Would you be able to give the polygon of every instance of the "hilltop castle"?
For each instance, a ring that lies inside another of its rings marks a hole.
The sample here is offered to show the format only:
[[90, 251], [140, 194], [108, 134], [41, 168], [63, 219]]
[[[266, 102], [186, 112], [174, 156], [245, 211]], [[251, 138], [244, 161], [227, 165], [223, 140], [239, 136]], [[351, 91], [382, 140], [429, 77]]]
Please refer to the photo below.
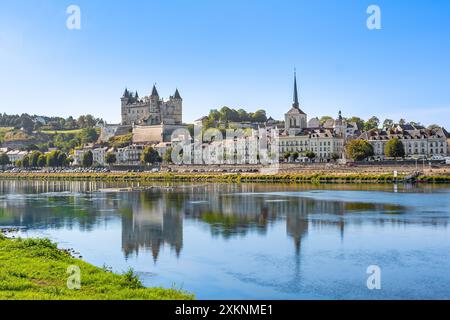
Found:
[[121, 107], [122, 125], [158, 125], [163, 124], [174, 125], [178, 125], [182, 124], [182, 103], [183, 101], [177, 88], [173, 96], [170, 96], [168, 101], [165, 101], [159, 97], [159, 95], [155, 85], [154, 84], [151, 95], [140, 98], [137, 92], [134, 94], [126, 89], [121, 99]]

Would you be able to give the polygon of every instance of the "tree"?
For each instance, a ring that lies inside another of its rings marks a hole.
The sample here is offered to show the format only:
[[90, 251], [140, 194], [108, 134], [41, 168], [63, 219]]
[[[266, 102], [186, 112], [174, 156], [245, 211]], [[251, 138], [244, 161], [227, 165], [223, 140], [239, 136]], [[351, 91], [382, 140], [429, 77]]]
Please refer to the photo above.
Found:
[[84, 128], [79, 135], [79, 137], [81, 141], [83, 144], [90, 143], [97, 141], [99, 135], [96, 129], [92, 128]]
[[22, 167], [22, 160], [18, 159], [17, 161], [16, 159], [15, 166], [18, 167]]
[[41, 168], [46, 166], [47, 162], [47, 157], [43, 154], [41, 154], [38, 159], [37, 164], [38, 167], [42, 167]]
[[361, 118], [353, 116], [354, 117], [349, 118], [348, 121], [348, 122], [352, 122], [356, 123], [359, 130], [363, 130], [364, 128], [364, 124], [365, 122]]
[[161, 161], [161, 159], [158, 152], [152, 147], [149, 146], [145, 148], [141, 156], [141, 162], [145, 164], [153, 164]]
[[394, 121], [390, 119], [385, 119], [383, 123], [383, 128], [390, 128], [394, 125]]
[[31, 158], [27, 155], [25, 155], [22, 160], [22, 167], [27, 168], [31, 166], [30, 159]]
[[92, 151], [89, 150], [83, 154], [82, 161], [82, 165], [85, 167], [91, 167], [93, 163], [93, 155]]
[[266, 112], [263, 110], [257, 110], [256, 112], [251, 115], [251, 119], [253, 122], [262, 123], [266, 122], [267, 120]]
[[421, 127], [422, 126], [420, 122], [416, 122], [412, 121], [408, 123], [410, 124], [408, 125], [411, 125], [415, 127]]
[[433, 130], [437, 130], [441, 128], [442, 127], [436, 124], [431, 124], [433, 125], [429, 125], [428, 128], [428, 129]]
[[367, 131], [378, 128], [380, 121], [377, 117], [374, 116], [369, 119], [369, 120], [365, 122], [364, 126], [364, 130]]
[[291, 152], [286, 152], [283, 154], [283, 158], [286, 160], [290, 160], [289, 159], [291, 156], [292, 155]]
[[310, 159], [311, 162], [315, 157], [316, 159], [316, 154], [314, 152], [310, 151], [309, 151], [305, 154], [306, 156], [306, 157]]
[[170, 147], [164, 152], [163, 159], [163, 161], [167, 163], [172, 163], [172, 153], [173, 149], [174, 148]]
[[48, 167], [56, 167], [60, 166], [59, 160], [61, 159], [59, 158], [61, 153], [59, 150], [55, 150], [47, 154], [46, 165]]
[[248, 112], [243, 109], [238, 109], [240, 110], [237, 110], [240, 121], [245, 122], [252, 120], [250, 118], [250, 114], [249, 116]]
[[327, 120], [331, 120], [334, 119], [330, 116], [322, 116], [319, 121], [320, 123], [320, 125], [324, 125]]
[[39, 157], [43, 154], [39, 151], [33, 151], [30, 155], [30, 163], [31, 167], [38, 167], [38, 161]]
[[398, 138], [394, 138], [392, 139], [386, 143], [385, 150], [385, 154], [387, 157], [400, 158], [398, 157], [403, 158], [405, 155], [405, 151], [403, 143]]
[[406, 120], [402, 118], [402, 119], [399, 120], [399, 124], [401, 125], [405, 125], [406, 124]]
[[10, 160], [7, 154], [3, 152], [1, 152], [0, 155], [0, 166], [4, 167], [5, 166], [9, 164], [10, 162]]
[[340, 157], [339, 154], [335, 153], [334, 152], [331, 156], [331, 158], [333, 161], [337, 161]]
[[299, 152], [294, 152], [293, 151], [292, 156], [293, 161], [296, 161], [299, 157]]
[[209, 114], [209, 118], [214, 121], [219, 121], [220, 119], [221, 113], [216, 109], [212, 109]]
[[113, 164], [117, 162], [117, 158], [115, 153], [113, 152], [108, 152], [105, 157], [105, 161], [107, 164], [111, 166]]
[[71, 156], [70, 155], [67, 159], [67, 161], [68, 165], [72, 165], [73, 161], [74, 163], [74, 158]]
[[67, 155], [65, 153], [61, 152], [62, 153], [59, 153], [57, 160], [57, 164], [59, 167], [63, 167], [67, 166], [68, 162], [67, 161]]
[[371, 156], [373, 156], [373, 147], [370, 143], [365, 140], [352, 140], [347, 144], [346, 151], [348, 157], [356, 161], [360, 161], [365, 159]]
[[34, 128], [34, 122], [30, 117], [26, 116], [22, 116], [21, 125], [21, 126], [26, 133], [31, 134]]

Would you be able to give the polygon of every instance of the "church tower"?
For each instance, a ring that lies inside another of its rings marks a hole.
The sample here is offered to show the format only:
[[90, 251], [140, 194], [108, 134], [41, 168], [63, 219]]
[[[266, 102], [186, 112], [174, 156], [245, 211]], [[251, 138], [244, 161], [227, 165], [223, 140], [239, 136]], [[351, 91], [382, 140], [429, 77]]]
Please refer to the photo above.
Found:
[[296, 76], [296, 72], [294, 70], [294, 86], [293, 103], [292, 107], [285, 115], [285, 128], [289, 135], [294, 135], [300, 132], [307, 127], [307, 116], [300, 108], [298, 93]]

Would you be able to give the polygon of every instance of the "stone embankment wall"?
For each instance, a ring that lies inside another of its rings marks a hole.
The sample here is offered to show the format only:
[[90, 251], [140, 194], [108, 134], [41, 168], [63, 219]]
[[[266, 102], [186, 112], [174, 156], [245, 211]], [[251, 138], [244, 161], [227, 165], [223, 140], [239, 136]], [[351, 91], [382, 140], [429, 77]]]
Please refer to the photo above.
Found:
[[[349, 165], [330, 164], [318, 163], [281, 163], [279, 166], [279, 173], [302, 173], [306, 174], [325, 173], [341, 174], [356, 173], [379, 174], [391, 174], [396, 171], [400, 174], [410, 174], [414, 172], [419, 172], [428, 175], [450, 175], [450, 165], [435, 164], [429, 165], [429, 163], [423, 164], [401, 163], [388, 163], [384, 164], [376, 163], [361, 163]], [[169, 167], [172, 172], [184, 173], [193, 172], [215, 172], [222, 171], [233, 172], [240, 171], [245, 172], [257, 169], [258, 171], [263, 167], [260, 165], [184, 165], [180, 166], [174, 165], [164, 165], [161, 171], [168, 171]]]

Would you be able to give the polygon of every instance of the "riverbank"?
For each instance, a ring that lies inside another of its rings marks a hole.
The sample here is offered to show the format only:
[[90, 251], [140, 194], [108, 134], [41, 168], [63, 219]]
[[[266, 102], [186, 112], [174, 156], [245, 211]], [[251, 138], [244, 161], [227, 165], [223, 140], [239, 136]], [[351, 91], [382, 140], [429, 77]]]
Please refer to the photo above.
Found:
[[[256, 173], [247, 174], [231, 173], [150, 173], [146, 172], [138, 173], [119, 172], [97, 173], [0, 173], [0, 179], [9, 180], [63, 181], [110, 181], [143, 182], [147, 181], [172, 182], [194, 182], [255, 183], [322, 183], [392, 183], [404, 180], [408, 175], [404, 173], [399, 173], [396, 179], [392, 173], [353, 173], [347, 172], [343, 173], [339, 172], [337, 173], [318, 171], [319, 172], [297, 173], [281, 173], [268, 175]], [[421, 183], [450, 183], [450, 175], [440, 175], [424, 174], [416, 177], [413, 181]]]
[[[68, 252], [57, 248], [56, 244], [46, 239], [10, 239], [0, 233], [0, 300], [120, 300], [178, 300], [193, 299], [193, 295], [178, 290], [158, 288], [145, 288], [134, 273], [130, 271], [121, 275], [115, 274], [105, 269], [99, 268], [74, 257]], [[70, 276], [67, 272], [69, 266], [76, 266], [80, 271], [80, 290], [70, 290], [66, 284]]]

